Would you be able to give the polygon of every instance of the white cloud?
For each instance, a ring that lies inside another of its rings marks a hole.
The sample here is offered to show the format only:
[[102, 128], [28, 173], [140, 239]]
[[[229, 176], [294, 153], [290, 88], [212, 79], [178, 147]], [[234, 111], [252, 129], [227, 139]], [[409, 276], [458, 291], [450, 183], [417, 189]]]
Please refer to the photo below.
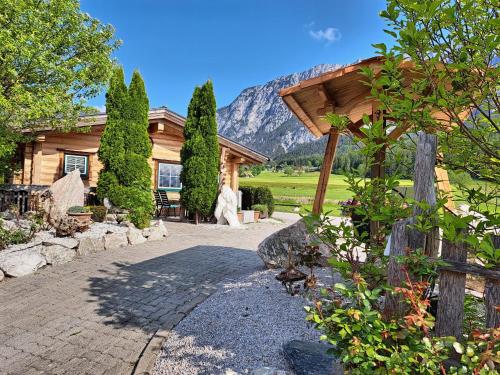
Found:
[[106, 111], [106, 106], [104, 105], [95, 105], [97, 106], [93, 106], [98, 110], [99, 110], [100, 113], [105, 113]]
[[331, 27], [329, 27], [322, 30], [309, 30], [309, 35], [314, 39], [320, 41], [326, 41], [327, 44], [329, 44], [340, 40], [342, 36], [339, 29]]

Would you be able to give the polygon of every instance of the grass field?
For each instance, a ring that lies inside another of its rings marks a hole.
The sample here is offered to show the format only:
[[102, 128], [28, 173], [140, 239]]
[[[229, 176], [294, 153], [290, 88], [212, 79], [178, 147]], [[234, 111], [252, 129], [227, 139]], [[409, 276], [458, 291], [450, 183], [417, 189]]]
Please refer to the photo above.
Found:
[[[287, 176], [283, 173], [264, 171], [256, 177], [248, 178], [240, 177], [240, 186], [268, 186], [271, 190], [275, 199], [277, 211], [293, 211], [294, 207], [288, 206], [280, 206], [279, 203], [287, 203], [300, 204], [302, 212], [312, 209], [317, 184], [319, 176], [319, 172], [314, 172], [306, 173], [300, 176]], [[325, 199], [324, 211], [332, 211], [336, 215], [340, 214], [340, 208], [338, 202], [352, 197], [353, 193], [348, 190], [348, 185], [345, 181], [346, 177], [342, 175], [331, 175], [330, 177]], [[401, 186], [404, 188], [412, 188], [412, 181], [408, 180], [401, 180]]]
[[[300, 176], [287, 176], [283, 173], [265, 171], [256, 177], [248, 178], [240, 177], [240, 186], [268, 186], [271, 190], [275, 199], [277, 211], [291, 212], [296, 207], [290, 206], [280, 206], [280, 204], [296, 204], [301, 206], [301, 212], [312, 209], [317, 184], [319, 176], [319, 172], [312, 172], [306, 173]], [[324, 211], [331, 211], [335, 215], [340, 215], [340, 208], [337, 202], [352, 198], [353, 193], [348, 190], [348, 185], [345, 181], [346, 177], [342, 175], [331, 175], [330, 177], [324, 205]], [[400, 180], [400, 191], [406, 195], [411, 196], [413, 182], [410, 180]], [[471, 186], [481, 186], [485, 189], [492, 189], [492, 184], [481, 182], [474, 182]], [[496, 203], [493, 209], [498, 212], [499, 208]], [[453, 193], [456, 193], [456, 187], [452, 186]], [[456, 194], [455, 198], [460, 201]]]

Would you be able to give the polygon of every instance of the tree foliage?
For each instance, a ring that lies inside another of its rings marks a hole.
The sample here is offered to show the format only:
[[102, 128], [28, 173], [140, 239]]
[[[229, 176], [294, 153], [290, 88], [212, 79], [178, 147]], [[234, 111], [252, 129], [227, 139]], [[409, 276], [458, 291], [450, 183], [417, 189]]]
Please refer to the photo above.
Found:
[[188, 113], [184, 129], [185, 140], [181, 152], [181, 162], [183, 167], [180, 176], [182, 184], [181, 197], [184, 207], [195, 214], [197, 219], [199, 215], [206, 217], [212, 213], [217, 194], [219, 167], [219, 150], [216, 117], [216, 105], [212, 82], [208, 81], [201, 87], [196, 87], [188, 108]]
[[0, 156], [2, 168], [12, 155], [23, 131], [51, 127], [49, 128], [67, 129], [76, 123], [79, 116], [89, 109], [85, 106], [86, 100], [99, 94], [109, 79], [113, 62], [110, 54], [120, 45], [114, 37], [114, 29], [109, 25], [105, 25], [80, 10], [79, 2], [75, 0], [53, 0], [49, 1], [29, 0], [1, 0], [0, 5]]
[[106, 126], [102, 135], [98, 155], [104, 167], [100, 172], [97, 193], [102, 200], [106, 197], [119, 207], [129, 209], [132, 222], [139, 227], [144, 227], [148, 225], [153, 208], [150, 188], [151, 182], [151, 169], [147, 160], [151, 156], [152, 148], [148, 132], [148, 120], [149, 104], [143, 80], [138, 72], [134, 72], [130, 86], [126, 87], [122, 68], [115, 68], [106, 97], [107, 119]]
[[[419, 2], [411, 0], [388, 0], [386, 9], [382, 14], [391, 28], [387, 32], [394, 38], [395, 44], [390, 50], [383, 44], [376, 45], [380, 54], [386, 58], [381, 74], [377, 77], [370, 71], [366, 71], [372, 85], [372, 94], [383, 103], [381, 109], [388, 111], [400, 126], [406, 123], [427, 131], [438, 131], [440, 138], [440, 150], [444, 156], [444, 162], [451, 168], [465, 170], [480, 177], [499, 182], [500, 174], [500, 127], [499, 123], [500, 99], [499, 79], [500, 31], [498, 2], [489, 0], [439, 0]], [[404, 84], [404, 77], [399, 65], [407, 58], [411, 59], [417, 72], [410, 86]], [[439, 121], [439, 114], [444, 114], [450, 121]]]

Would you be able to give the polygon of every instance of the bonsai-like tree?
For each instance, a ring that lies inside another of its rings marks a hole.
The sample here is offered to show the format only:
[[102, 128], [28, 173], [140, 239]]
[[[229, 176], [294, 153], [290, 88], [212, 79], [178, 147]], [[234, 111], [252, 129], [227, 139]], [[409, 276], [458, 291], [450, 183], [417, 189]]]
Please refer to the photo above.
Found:
[[108, 198], [116, 206], [129, 210], [132, 222], [139, 228], [148, 227], [153, 205], [150, 188], [151, 180], [151, 169], [148, 163], [148, 159], [151, 155], [151, 145], [148, 132], [148, 119], [149, 103], [142, 78], [138, 72], [134, 72], [128, 91], [124, 82], [123, 68], [116, 68], [114, 72], [106, 98], [108, 116], [105, 129], [102, 136], [98, 155], [104, 167], [99, 176], [97, 192], [100, 199]]
[[184, 130], [185, 141], [181, 151], [181, 162], [183, 167], [180, 178], [182, 183], [181, 198], [184, 207], [195, 214], [196, 223], [200, 221], [200, 216], [205, 217], [209, 216], [213, 211], [218, 189], [219, 157], [219, 150], [217, 134], [216, 111], [216, 105], [212, 82], [208, 81], [201, 87], [196, 87], [188, 108], [188, 114]]

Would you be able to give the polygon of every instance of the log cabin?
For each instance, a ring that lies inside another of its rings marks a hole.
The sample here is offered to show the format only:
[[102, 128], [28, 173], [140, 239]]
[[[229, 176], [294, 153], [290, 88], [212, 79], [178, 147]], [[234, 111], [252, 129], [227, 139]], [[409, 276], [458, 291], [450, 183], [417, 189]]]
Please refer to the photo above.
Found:
[[[36, 136], [31, 142], [20, 144], [17, 159], [19, 168], [12, 178], [11, 183], [22, 185], [50, 185], [55, 181], [75, 169], [79, 169], [87, 191], [92, 190], [97, 186], [99, 172], [102, 167], [97, 154], [102, 133], [106, 123], [106, 113], [82, 117], [73, 132], [61, 132], [50, 130], [37, 132]], [[149, 132], [152, 145], [152, 156], [149, 161], [152, 171], [151, 186], [153, 190], [166, 190], [173, 199], [178, 198], [178, 194], [181, 189], [180, 174], [181, 169], [180, 160], [180, 151], [184, 141], [183, 130], [185, 121], [184, 117], [171, 111], [165, 107], [160, 107], [149, 112]], [[236, 192], [239, 186], [239, 167], [243, 164], [262, 164], [269, 160], [267, 156], [246, 147], [219, 135], [220, 157], [220, 182], [229, 186]]]

